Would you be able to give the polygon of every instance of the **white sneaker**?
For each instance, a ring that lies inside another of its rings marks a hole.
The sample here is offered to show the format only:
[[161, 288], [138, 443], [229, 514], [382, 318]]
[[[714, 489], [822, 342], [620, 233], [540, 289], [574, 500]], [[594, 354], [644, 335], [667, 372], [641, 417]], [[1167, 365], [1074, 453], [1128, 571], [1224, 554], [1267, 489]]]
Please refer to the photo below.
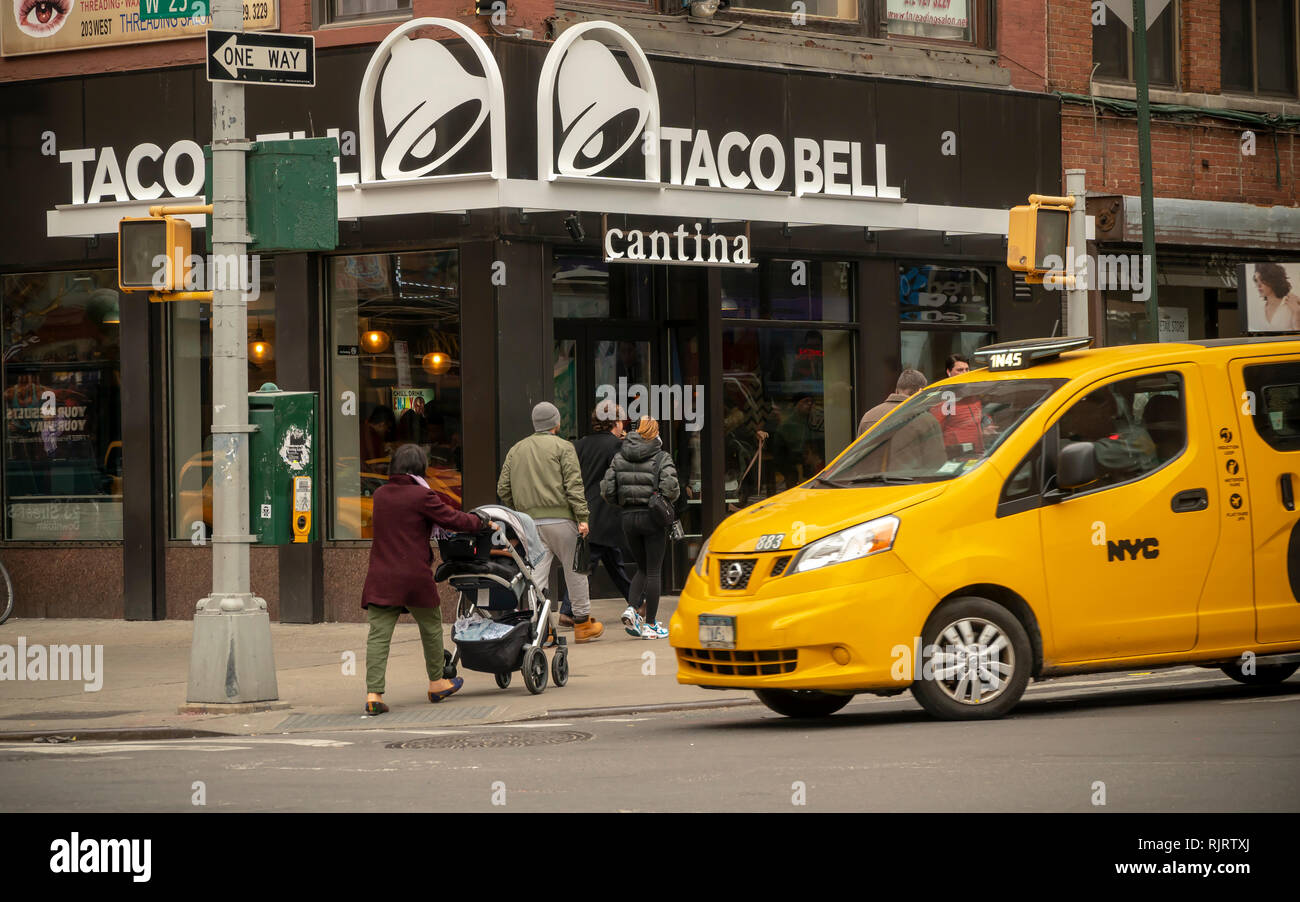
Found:
[[663, 626], [660, 622], [656, 621], [654, 624], [650, 625], [656, 634], [656, 638], [669, 638], [669, 630]]
[[639, 638], [647, 640], [652, 640], [661, 638], [654, 625], [647, 623], [643, 621], [640, 626]]
[[624, 611], [620, 618], [625, 627], [630, 627], [634, 625], [637, 618], [637, 614], [634, 608], [629, 605]]
[[635, 638], [641, 638], [642, 629], [644, 625], [643, 618], [633, 610], [632, 621], [625, 626], [625, 631], [629, 635]]

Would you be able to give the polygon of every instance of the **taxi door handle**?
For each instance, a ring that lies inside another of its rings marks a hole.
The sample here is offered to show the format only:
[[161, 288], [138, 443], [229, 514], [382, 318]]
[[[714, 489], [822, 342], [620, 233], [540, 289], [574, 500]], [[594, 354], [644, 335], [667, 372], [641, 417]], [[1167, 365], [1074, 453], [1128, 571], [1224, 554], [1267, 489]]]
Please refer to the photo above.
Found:
[[1208, 507], [1208, 494], [1205, 488], [1181, 491], [1172, 498], [1171, 509], [1176, 513], [1201, 511]]
[[1292, 482], [1292, 477], [1290, 473], [1283, 473], [1280, 479], [1282, 503], [1287, 511], [1295, 511], [1295, 503], [1294, 492]]

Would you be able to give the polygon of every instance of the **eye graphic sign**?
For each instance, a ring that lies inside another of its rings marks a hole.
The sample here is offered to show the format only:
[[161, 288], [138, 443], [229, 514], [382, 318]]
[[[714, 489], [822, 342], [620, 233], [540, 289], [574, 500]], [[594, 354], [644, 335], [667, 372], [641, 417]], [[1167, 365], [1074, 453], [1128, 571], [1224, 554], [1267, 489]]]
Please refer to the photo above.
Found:
[[[0, 55], [5, 57], [89, 48], [201, 37], [210, 25], [209, 3], [204, 0], [5, 0], [0, 11]], [[278, 0], [243, 0], [243, 25], [246, 30], [274, 30], [279, 24]], [[185, 18], [174, 15], [173, 6], [183, 6], [190, 12]]]

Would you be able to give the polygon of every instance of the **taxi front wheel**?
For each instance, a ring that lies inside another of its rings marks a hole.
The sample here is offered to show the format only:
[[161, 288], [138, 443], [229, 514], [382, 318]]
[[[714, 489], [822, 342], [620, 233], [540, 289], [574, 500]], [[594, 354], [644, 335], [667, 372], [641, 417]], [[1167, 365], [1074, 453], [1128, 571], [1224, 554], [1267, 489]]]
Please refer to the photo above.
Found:
[[942, 604], [930, 615], [923, 630], [922, 646], [928, 658], [924, 663], [922, 678], [912, 684], [911, 690], [918, 703], [931, 715], [944, 720], [994, 719], [1005, 715], [1021, 698], [1029, 679], [1032, 656], [1028, 635], [1020, 621], [1003, 606], [984, 598], [960, 597]]
[[1222, 671], [1233, 680], [1249, 686], [1269, 686], [1279, 684], [1287, 679], [1300, 668], [1300, 664], [1292, 663], [1266, 664], [1256, 664], [1253, 673], [1245, 673], [1240, 662], [1221, 665]]
[[774, 712], [793, 718], [809, 718], [829, 716], [844, 707], [851, 699], [852, 695], [836, 695], [814, 690], [756, 690], [756, 695], [761, 702]]

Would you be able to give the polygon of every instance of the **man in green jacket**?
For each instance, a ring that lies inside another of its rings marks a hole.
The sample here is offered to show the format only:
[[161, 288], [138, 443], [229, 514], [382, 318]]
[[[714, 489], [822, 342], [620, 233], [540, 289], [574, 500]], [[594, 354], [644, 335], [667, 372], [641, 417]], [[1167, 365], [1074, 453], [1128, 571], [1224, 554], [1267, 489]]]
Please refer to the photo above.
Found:
[[[543, 589], [547, 588], [552, 560], [557, 557], [566, 571], [565, 579], [573, 609], [575, 643], [589, 642], [603, 634], [603, 624], [590, 617], [590, 599], [587, 573], [572, 570], [578, 535], [587, 535], [589, 514], [579, 460], [572, 443], [558, 436], [560, 413], [552, 403], [540, 402], [532, 411], [533, 434], [515, 444], [507, 454], [498, 482], [498, 495], [502, 503], [533, 518], [547, 553], [536, 569]], [[558, 623], [558, 608], [551, 614], [552, 628]]]

